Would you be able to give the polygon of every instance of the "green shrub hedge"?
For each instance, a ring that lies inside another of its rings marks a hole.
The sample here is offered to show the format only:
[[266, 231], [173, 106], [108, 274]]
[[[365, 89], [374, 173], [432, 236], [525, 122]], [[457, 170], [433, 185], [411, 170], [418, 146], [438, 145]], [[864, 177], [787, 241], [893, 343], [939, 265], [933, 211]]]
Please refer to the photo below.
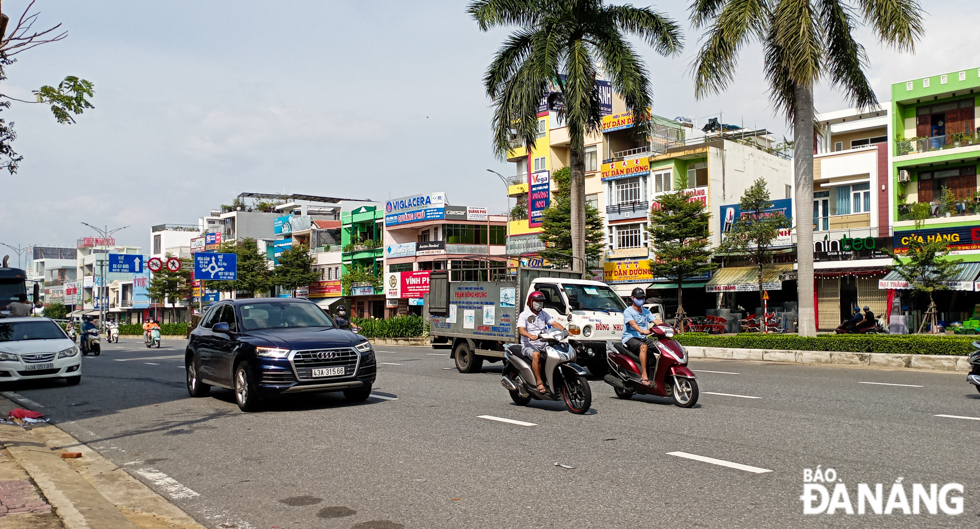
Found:
[[980, 337], [912, 335], [819, 335], [815, 337], [807, 337], [785, 334], [773, 334], [767, 335], [751, 333], [724, 336], [701, 333], [686, 333], [678, 336], [678, 341], [685, 346], [780, 350], [823, 351], [844, 352], [940, 355], [969, 355], [975, 350], [971, 344]]
[[[177, 323], [167, 323], [161, 324], [161, 335], [172, 336], [182, 336], [187, 334], [187, 323], [183, 322]], [[121, 324], [119, 327], [119, 335], [143, 335], [142, 324]]]
[[371, 338], [395, 338], [418, 337], [426, 335], [426, 325], [422, 316], [410, 315], [405, 315], [387, 319], [364, 319], [354, 318], [353, 323], [362, 329], [361, 334], [366, 337]]

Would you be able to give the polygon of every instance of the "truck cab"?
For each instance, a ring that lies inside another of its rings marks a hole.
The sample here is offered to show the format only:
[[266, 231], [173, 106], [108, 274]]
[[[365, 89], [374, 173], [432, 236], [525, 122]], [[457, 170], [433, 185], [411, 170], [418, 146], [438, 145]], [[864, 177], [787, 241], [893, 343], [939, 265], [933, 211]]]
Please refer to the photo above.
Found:
[[[7, 267], [7, 257], [5, 257], [0, 268], [0, 317], [3, 317], [7, 311], [7, 306], [11, 303], [17, 301], [21, 294], [27, 295], [26, 282], [26, 272], [21, 269]], [[35, 291], [35, 301], [38, 295]]]

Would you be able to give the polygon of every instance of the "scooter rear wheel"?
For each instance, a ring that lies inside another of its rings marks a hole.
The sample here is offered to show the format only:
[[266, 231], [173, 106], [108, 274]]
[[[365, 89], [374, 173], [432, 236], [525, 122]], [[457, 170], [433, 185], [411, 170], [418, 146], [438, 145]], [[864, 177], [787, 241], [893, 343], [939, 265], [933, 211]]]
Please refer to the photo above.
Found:
[[[508, 391], [514, 403], [520, 406], [525, 406], [529, 404], [532, 399], [529, 395], [525, 397], [521, 396], [520, 392], [516, 391]], [[518, 379], [518, 375], [514, 370], [510, 370], [507, 374], [507, 378], [511, 380], [516, 385], [522, 384]]]
[[614, 390], [617, 397], [624, 400], [629, 400], [636, 394], [627, 390], [621, 390], [618, 388], [614, 387]]

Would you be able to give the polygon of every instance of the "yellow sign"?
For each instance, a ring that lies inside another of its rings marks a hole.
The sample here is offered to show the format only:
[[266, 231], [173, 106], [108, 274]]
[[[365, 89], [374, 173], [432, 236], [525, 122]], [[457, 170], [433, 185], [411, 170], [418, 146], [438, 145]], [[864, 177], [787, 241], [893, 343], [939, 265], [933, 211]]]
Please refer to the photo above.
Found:
[[632, 260], [624, 261], [608, 262], [604, 263], [604, 282], [609, 283], [624, 283], [646, 281], [653, 281], [653, 275], [650, 266], [652, 260]]
[[634, 117], [632, 112], [628, 112], [605, 116], [603, 116], [601, 128], [603, 133], [629, 128], [634, 125]]
[[769, 300], [769, 297], [767, 289], [763, 294], [763, 300]]
[[650, 161], [646, 156], [641, 158], [631, 159], [602, 164], [601, 169], [601, 179], [603, 180], [623, 178], [646, 175], [650, 173]]

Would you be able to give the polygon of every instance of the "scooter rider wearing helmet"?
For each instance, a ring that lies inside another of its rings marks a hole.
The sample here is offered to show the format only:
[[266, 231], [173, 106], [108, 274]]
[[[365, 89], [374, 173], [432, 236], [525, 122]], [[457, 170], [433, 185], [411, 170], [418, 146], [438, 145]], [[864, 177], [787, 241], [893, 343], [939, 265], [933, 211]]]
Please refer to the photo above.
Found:
[[641, 378], [640, 383], [647, 386], [651, 384], [647, 371], [647, 365], [648, 349], [653, 348], [656, 352], [656, 346], [647, 338], [651, 333], [651, 322], [654, 326], [664, 323], [645, 307], [646, 295], [644, 289], [637, 287], [631, 292], [632, 304], [624, 312], [624, 332], [622, 336], [622, 344], [640, 358]]
[[847, 321], [844, 325], [844, 329], [849, 332], [853, 332], [864, 321], [864, 317], [861, 313], [861, 309], [858, 307], [853, 308], [853, 314], [852, 318]]
[[871, 310], [869, 306], [864, 306], [863, 309], [864, 313], [863, 318], [863, 322], [858, 324], [857, 327], [859, 329], [865, 329], [874, 327], [877, 323], [874, 313]]
[[355, 332], [359, 332], [360, 328], [353, 324], [348, 317], [347, 310], [345, 305], [339, 305], [336, 312], [336, 316], [334, 319], [335, 324], [339, 329], [346, 330], [351, 330]]
[[547, 344], [539, 339], [539, 335], [550, 327], [565, 331], [564, 327], [550, 316], [547, 312], [543, 311], [545, 298], [544, 294], [538, 290], [530, 293], [526, 302], [527, 307], [520, 315], [518, 321], [518, 331], [521, 336], [522, 354], [532, 360], [532, 367], [536, 381], [538, 393], [545, 393], [546, 391], [541, 372], [541, 355]]

